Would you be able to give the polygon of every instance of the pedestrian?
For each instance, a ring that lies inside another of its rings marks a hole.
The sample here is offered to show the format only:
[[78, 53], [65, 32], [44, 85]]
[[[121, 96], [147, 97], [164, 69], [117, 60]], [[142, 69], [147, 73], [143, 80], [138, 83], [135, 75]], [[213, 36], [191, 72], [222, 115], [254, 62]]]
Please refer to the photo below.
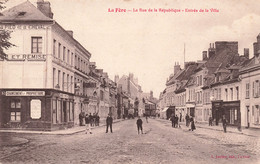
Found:
[[136, 121], [138, 132], [139, 135], [139, 131], [140, 129], [142, 134], [143, 134], [143, 130], [142, 125], [143, 122], [141, 118], [140, 117], [139, 115], [137, 121], [137, 123]]
[[176, 116], [172, 115], [171, 119], [170, 119], [172, 123], [172, 126], [174, 129], [175, 125], [175, 117]]
[[89, 114], [86, 114], [85, 119], [86, 133], [87, 135], [88, 130], [91, 135], [92, 133], [90, 123], [90, 119], [88, 115]]
[[225, 115], [223, 115], [223, 117], [222, 121], [223, 125], [224, 133], [226, 133], [227, 121], [225, 117]]
[[182, 113], [180, 113], [180, 118], [179, 122], [183, 121], [182, 120]]
[[189, 125], [190, 119], [188, 114], [186, 114], [185, 118], [186, 122], [186, 126], [189, 127]]
[[92, 114], [90, 112], [89, 116], [91, 128], [93, 125], [93, 119], [94, 121]]
[[213, 122], [211, 115], [209, 118], [209, 126], [212, 126], [212, 120]]
[[108, 133], [108, 129], [110, 126], [110, 130], [112, 134], [113, 132], [112, 131], [112, 127], [113, 119], [110, 115], [109, 113], [106, 120], [106, 133]]
[[146, 114], [145, 115], [147, 124], [148, 122], [148, 115]]
[[80, 126], [83, 126], [84, 113], [81, 111], [81, 113], [79, 115]]
[[194, 121], [194, 118], [192, 116], [190, 120], [191, 124], [191, 129], [192, 131], [196, 129]]
[[178, 121], [179, 119], [177, 115], [175, 117], [175, 125], [177, 129], [178, 127]]
[[99, 125], [100, 118], [98, 114], [96, 116], [96, 123], [98, 127]]
[[96, 113], [93, 113], [93, 126], [96, 126]]

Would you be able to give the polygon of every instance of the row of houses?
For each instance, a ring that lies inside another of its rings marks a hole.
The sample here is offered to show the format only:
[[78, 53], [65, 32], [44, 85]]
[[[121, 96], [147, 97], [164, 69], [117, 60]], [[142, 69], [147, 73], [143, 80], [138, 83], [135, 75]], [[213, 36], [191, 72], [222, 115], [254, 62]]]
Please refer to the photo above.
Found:
[[53, 15], [49, 2], [42, 0], [38, 0], [36, 8], [32, 3], [27, 1], [5, 11], [0, 14], [0, 29], [12, 32], [10, 42], [16, 45], [6, 51], [7, 56], [0, 59], [0, 126], [10, 128], [23, 128], [41, 130], [53, 130], [71, 127], [75, 125], [79, 124], [79, 115], [81, 112], [85, 113], [97, 113], [101, 118], [105, 118], [109, 113], [115, 118], [120, 118], [127, 113], [130, 108], [136, 104], [135, 108], [139, 110], [138, 101], [142, 102], [141, 87], [128, 76], [126, 85], [118, 76], [115, 81], [110, 79], [107, 73], [97, 67], [95, 62], [90, 62], [91, 53], [82, 46], [73, 36], [73, 32], [66, 30], [53, 19]]
[[231, 42], [219, 41], [211, 44], [207, 51], [202, 51], [202, 60], [195, 62], [185, 62], [184, 68], [182, 70], [179, 64], [175, 62], [174, 72], [167, 80], [165, 90], [160, 94], [159, 103], [162, 118], [168, 119], [172, 114], [181, 115], [183, 120], [186, 114], [195, 118], [196, 122], [208, 122], [210, 117], [214, 120], [214, 124], [217, 125], [221, 122], [224, 114], [230, 126], [231, 125], [240, 127], [255, 128], [260, 128], [259, 116], [260, 114], [259, 108], [260, 78], [260, 56], [260, 35], [257, 35], [257, 42], [253, 43], [254, 51], [254, 56], [249, 60], [249, 49], [245, 47], [243, 56], [238, 54], [238, 42]]

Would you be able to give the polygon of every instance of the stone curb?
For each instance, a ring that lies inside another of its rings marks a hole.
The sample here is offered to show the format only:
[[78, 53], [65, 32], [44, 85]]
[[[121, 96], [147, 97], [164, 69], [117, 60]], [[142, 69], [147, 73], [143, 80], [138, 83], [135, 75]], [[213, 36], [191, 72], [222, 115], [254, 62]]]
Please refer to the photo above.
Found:
[[[0, 130], [0, 133], [14, 133], [31, 134], [35, 134], [52, 135], [69, 135], [76, 134], [82, 132], [86, 131], [85, 130], [85, 126], [79, 126], [77, 127], [73, 127], [75, 128], [79, 128], [78, 130], [72, 129], [74, 128], [64, 129], [66, 130], [50, 131], [46, 132], [42, 131], [31, 131], [19, 130], [3, 129]], [[125, 120], [121, 119], [123, 120], [119, 119], [121, 120], [117, 120], [113, 121], [113, 123], [117, 123]], [[94, 128], [96, 128], [106, 126], [106, 124], [102, 124], [104, 123], [100, 124], [101, 125]], [[80, 128], [81, 127], [83, 128]]]

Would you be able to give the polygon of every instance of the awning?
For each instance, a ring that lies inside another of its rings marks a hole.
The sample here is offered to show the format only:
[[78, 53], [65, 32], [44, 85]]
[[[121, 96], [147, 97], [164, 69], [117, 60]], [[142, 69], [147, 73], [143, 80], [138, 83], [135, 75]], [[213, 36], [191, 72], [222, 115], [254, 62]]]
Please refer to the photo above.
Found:
[[169, 107], [165, 107], [161, 112], [166, 112]]

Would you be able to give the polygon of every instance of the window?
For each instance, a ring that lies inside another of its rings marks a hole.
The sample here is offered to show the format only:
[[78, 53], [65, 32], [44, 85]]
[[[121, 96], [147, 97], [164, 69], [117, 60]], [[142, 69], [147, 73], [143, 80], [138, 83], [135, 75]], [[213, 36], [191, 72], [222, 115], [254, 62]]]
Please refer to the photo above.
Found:
[[102, 102], [104, 99], [104, 93], [101, 89], [100, 92], [100, 98]]
[[74, 55], [71, 51], [71, 65], [73, 65], [73, 59]]
[[13, 99], [12, 101], [11, 99], [11, 103], [10, 105], [11, 109], [10, 116], [10, 121], [16, 122], [20, 122], [21, 120], [21, 114], [20, 110], [21, 106], [21, 101], [18, 99]]
[[31, 42], [32, 40], [31, 51], [33, 53], [42, 53], [42, 37], [32, 37], [32, 38]]
[[21, 101], [17, 99], [13, 100], [11, 100], [11, 107], [12, 109], [21, 108]]
[[56, 40], [54, 38], [53, 43], [53, 56], [56, 56]]
[[219, 95], [218, 99], [221, 100], [221, 88], [219, 88], [218, 91], [218, 95]]
[[64, 92], [64, 88], [65, 78], [65, 73], [63, 71], [62, 82], [62, 89]]
[[21, 112], [13, 111], [15, 112], [11, 112], [10, 122], [11, 121], [16, 122], [20, 122], [21, 120]]
[[226, 87], [225, 91], [226, 97], [226, 101], [228, 101], [228, 91]]
[[61, 56], [61, 44], [59, 42], [58, 49], [58, 57], [60, 60]]
[[60, 72], [62, 71], [58, 70], [58, 85], [60, 88]]
[[75, 65], [76, 69], [78, 67], [77, 64], [77, 55], [75, 55], [75, 61], [74, 59]]
[[247, 99], [250, 98], [250, 87], [249, 83], [246, 83], [246, 97]]
[[233, 99], [233, 88], [230, 88], [230, 93], [231, 91], [230, 96], [232, 102]]
[[64, 45], [63, 47], [63, 59], [64, 63], [66, 59], [65, 55], [66, 51], [66, 47]]
[[73, 76], [71, 76], [71, 83], [70, 88], [70, 92], [72, 92], [72, 90], [73, 84], [72, 86], [73, 82]]
[[255, 82], [253, 82], [252, 85], [252, 96], [255, 97]]
[[237, 96], [237, 100], [239, 100], [239, 87], [237, 85], [236, 90]]
[[67, 91], [69, 91], [69, 84], [70, 86], [69, 81], [69, 74], [67, 74]]
[[67, 53], [67, 62], [69, 65], [70, 61], [70, 50], [68, 50]]

